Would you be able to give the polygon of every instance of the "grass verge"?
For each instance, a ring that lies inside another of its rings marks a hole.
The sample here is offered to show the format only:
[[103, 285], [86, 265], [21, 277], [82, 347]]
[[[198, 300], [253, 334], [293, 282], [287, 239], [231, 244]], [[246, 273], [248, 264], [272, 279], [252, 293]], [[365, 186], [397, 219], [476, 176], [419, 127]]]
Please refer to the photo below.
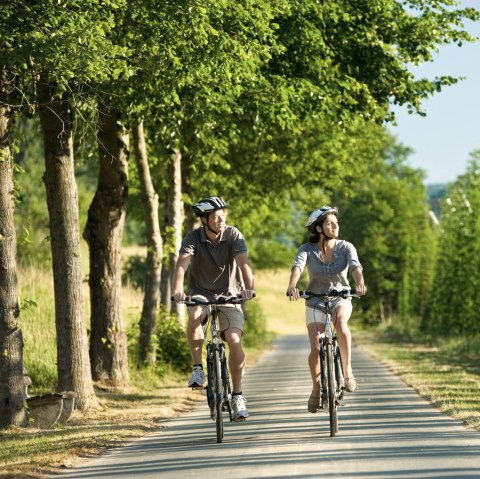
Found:
[[466, 340], [434, 341], [414, 341], [407, 337], [388, 330], [380, 329], [365, 330], [361, 329], [354, 332], [356, 343], [378, 360], [387, 366], [407, 384], [414, 388], [417, 392], [445, 413], [461, 421], [467, 426], [480, 431], [480, 356], [479, 349], [472, 344], [470, 348], [465, 349]]
[[163, 421], [192, 410], [196, 405], [206, 400], [200, 392], [194, 392], [184, 387], [187, 378], [171, 373], [163, 378], [158, 389], [147, 392], [132, 388], [121, 390], [97, 390], [99, 407], [84, 414], [75, 411], [66, 426], [56, 426], [50, 430], [40, 430], [33, 428], [18, 428], [0, 432], [0, 467], [2, 479], [26, 479], [43, 477], [73, 466], [80, 462], [137, 438], [161, 427]]

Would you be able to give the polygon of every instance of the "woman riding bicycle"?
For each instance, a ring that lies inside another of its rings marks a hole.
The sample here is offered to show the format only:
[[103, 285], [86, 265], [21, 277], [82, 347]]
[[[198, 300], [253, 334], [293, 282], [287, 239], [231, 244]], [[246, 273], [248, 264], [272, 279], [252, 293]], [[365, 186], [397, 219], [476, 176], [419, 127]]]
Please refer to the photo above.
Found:
[[[182, 241], [174, 274], [173, 287], [175, 302], [185, 301], [184, 281], [187, 270], [189, 269], [188, 295], [200, 295], [210, 300], [219, 295], [235, 295], [241, 293], [244, 299], [250, 299], [254, 296], [253, 283], [253, 274], [248, 260], [247, 249], [243, 236], [237, 228], [226, 224], [227, 205], [223, 199], [215, 196], [211, 196], [201, 200], [193, 206], [193, 210], [202, 223], [200, 227], [189, 232]], [[220, 308], [222, 313], [219, 318], [222, 335], [229, 345], [229, 366], [233, 387], [232, 398], [233, 420], [242, 420], [249, 416], [245, 405], [246, 401], [242, 394], [242, 379], [245, 362], [245, 356], [242, 345], [244, 318], [240, 305], [225, 305]], [[188, 387], [203, 387], [205, 380], [202, 363], [203, 330], [201, 324], [208, 311], [201, 306], [191, 306], [187, 308], [188, 314], [187, 337], [191, 352], [193, 363], [192, 376], [188, 383]], [[245, 286], [242, 286], [238, 273], [240, 273]]]
[[[332, 289], [340, 290], [350, 288], [347, 276], [349, 272], [356, 284], [356, 294], [363, 296], [366, 292], [362, 267], [359, 261], [355, 247], [351, 243], [339, 239], [338, 209], [328, 206], [323, 206], [311, 213], [305, 226], [311, 234], [309, 242], [299, 246], [292, 268], [287, 293], [292, 301], [300, 298], [297, 284], [306, 265], [309, 276], [308, 290], [317, 293], [326, 293]], [[312, 298], [306, 302], [306, 321], [311, 349], [308, 360], [313, 384], [312, 392], [308, 401], [308, 412], [317, 412], [320, 400], [320, 382], [319, 335], [325, 331], [325, 312], [323, 302], [317, 298]], [[345, 387], [348, 392], [353, 392], [357, 390], [357, 383], [352, 370], [351, 359], [351, 332], [347, 324], [352, 312], [352, 305], [351, 298], [338, 297], [331, 303], [333, 320], [336, 326], [337, 336], [344, 367]]]

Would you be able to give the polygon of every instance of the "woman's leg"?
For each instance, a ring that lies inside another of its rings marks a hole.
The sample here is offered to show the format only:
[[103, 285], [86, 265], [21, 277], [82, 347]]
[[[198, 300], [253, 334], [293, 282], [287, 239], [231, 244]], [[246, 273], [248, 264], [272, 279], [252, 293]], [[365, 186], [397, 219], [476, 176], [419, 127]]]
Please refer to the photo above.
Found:
[[351, 332], [348, 325], [348, 321], [352, 312], [352, 307], [350, 302], [339, 305], [334, 311], [332, 315], [336, 326], [336, 331], [343, 364], [345, 378], [354, 378], [351, 361]]
[[320, 349], [319, 338], [321, 333], [324, 329], [324, 325], [312, 323], [307, 326], [310, 344], [310, 352], [308, 358], [308, 362], [312, 380], [312, 391], [311, 395], [315, 397], [320, 397], [320, 366], [319, 353]]

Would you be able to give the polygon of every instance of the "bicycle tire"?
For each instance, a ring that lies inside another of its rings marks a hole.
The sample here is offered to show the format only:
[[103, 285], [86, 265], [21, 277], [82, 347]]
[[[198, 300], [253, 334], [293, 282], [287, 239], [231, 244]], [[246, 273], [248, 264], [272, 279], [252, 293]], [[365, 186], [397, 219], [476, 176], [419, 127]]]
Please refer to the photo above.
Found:
[[220, 356], [221, 360], [222, 380], [223, 386], [223, 405], [222, 410], [228, 412], [230, 421], [233, 421], [232, 414], [231, 401], [232, 393], [227, 362], [225, 350], [223, 343], [221, 346], [221, 352]]
[[223, 394], [222, 376], [221, 371], [220, 356], [218, 348], [215, 348], [213, 356], [214, 387], [214, 396], [216, 429], [217, 439], [217, 443], [221, 443], [223, 439], [223, 414], [222, 412]]
[[330, 340], [326, 345], [326, 356], [327, 376], [328, 398], [329, 413], [330, 425], [330, 436], [333, 437], [338, 431], [338, 420], [336, 404], [335, 383], [334, 365], [333, 356], [333, 349]]
[[335, 375], [336, 381], [336, 390], [338, 402], [342, 400], [344, 396], [345, 385], [343, 371], [343, 363], [340, 350], [337, 343], [335, 344], [334, 353]]
[[207, 347], [207, 353], [206, 357], [207, 367], [207, 383], [206, 390], [207, 400], [210, 411], [210, 416], [213, 421], [215, 418], [215, 410], [214, 387], [214, 383], [213, 360], [213, 346], [209, 344]]
[[325, 345], [323, 341], [324, 340], [320, 340], [320, 349], [319, 353], [320, 359], [320, 377], [321, 399], [321, 409], [325, 410], [328, 406], [328, 396], [326, 367], [325, 350]]

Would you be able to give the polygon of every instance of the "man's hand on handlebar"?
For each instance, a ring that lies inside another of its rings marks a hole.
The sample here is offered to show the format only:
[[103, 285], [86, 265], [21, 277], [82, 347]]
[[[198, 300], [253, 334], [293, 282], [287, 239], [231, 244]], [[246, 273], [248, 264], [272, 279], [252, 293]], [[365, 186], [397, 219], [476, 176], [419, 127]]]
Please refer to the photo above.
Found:
[[249, 300], [255, 297], [255, 291], [252, 289], [243, 289], [241, 293], [243, 299], [248, 300]]
[[172, 296], [175, 302], [178, 303], [185, 301], [186, 297], [185, 293], [182, 291], [177, 291], [179, 292], [175, 292]]

